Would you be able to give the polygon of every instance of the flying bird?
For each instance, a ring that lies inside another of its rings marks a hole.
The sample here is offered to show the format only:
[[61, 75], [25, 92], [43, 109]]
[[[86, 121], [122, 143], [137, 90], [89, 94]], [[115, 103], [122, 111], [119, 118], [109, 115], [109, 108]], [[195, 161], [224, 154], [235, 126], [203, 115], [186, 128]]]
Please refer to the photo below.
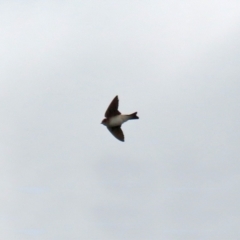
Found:
[[131, 114], [125, 115], [126, 114], [121, 114], [118, 110], [119, 100], [117, 95], [112, 101], [107, 109], [105, 113], [105, 116], [106, 118], [102, 120], [101, 124], [105, 125], [108, 129], [113, 135], [115, 137], [119, 140], [124, 142], [124, 136], [121, 126], [124, 122], [129, 121], [127, 120], [139, 119], [138, 115], [137, 117], [137, 112], [135, 112]]

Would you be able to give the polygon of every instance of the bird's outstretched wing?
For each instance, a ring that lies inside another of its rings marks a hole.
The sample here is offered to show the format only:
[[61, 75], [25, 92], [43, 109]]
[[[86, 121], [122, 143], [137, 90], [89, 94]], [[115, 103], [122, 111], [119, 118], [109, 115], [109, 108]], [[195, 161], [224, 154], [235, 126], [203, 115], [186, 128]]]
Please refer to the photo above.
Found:
[[112, 101], [107, 109], [105, 113], [105, 117], [107, 118], [115, 116], [121, 114], [118, 110], [118, 102], [119, 104], [118, 96], [116, 96]]
[[119, 140], [124, 142], [124, 136], [123, 131], [122, 131], [120, 126], [116, 126], [118, 127], [107, 127], [110, 132], [111, 132], [113, 136], [117, 138]]

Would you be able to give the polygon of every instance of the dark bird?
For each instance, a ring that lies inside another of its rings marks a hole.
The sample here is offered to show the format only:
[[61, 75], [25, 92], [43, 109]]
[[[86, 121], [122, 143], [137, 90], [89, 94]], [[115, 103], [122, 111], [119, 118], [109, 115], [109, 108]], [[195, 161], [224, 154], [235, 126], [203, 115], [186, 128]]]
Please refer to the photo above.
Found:
[[127, 114], [129, 115], [122, 114], [118, 111], [118, 107], [119, 103], [118, 96], [116, 96], [112, 101], [107, 109], [105, 113], [105, 116], [106, 118], [102, 120], [101, 124], [105, 125], [108, 129], [113, 135], [115, 137], [119, 140], [122, 141], [124, 141], [124, 136], [123, 132], [121, 128], [121, 125], [125, 122], [129, 120], [135, 119], [139, 119], [138, 115], [137, 117], [137, 112], [131, 113], [133, 114]]

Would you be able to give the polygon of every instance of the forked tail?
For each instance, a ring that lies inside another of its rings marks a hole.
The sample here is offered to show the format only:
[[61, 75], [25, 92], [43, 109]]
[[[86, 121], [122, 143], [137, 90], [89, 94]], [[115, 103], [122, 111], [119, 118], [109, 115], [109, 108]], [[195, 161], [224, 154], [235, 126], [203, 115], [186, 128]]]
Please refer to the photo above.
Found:
[[129, 120], [138, 119], [140, 118], [137, 116], [137, 112], [134, 112], [134, 113], [127, 115], [131, 117]]

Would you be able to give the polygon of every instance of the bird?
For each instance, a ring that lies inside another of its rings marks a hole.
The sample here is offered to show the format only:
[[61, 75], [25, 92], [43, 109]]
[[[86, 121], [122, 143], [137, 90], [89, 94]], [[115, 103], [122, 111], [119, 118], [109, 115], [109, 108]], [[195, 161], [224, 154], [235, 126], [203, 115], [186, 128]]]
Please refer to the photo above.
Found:
[[117, 95], [112, 101], [108, 107], [105, 113], [105, 117], [102, 121], [101, 124], [105, 125], [107, 128], [112, 134], [115, 137], [119, 140], [123, 142], [124, 142], [124, 136], [121, 126], [124, 122], [129, 121], [127, 120], [139, 119], [138, 115], [137, 117], [137, 112], [135, 112], [131, 114], [121, 114], [118, 110], [119, 100]]

